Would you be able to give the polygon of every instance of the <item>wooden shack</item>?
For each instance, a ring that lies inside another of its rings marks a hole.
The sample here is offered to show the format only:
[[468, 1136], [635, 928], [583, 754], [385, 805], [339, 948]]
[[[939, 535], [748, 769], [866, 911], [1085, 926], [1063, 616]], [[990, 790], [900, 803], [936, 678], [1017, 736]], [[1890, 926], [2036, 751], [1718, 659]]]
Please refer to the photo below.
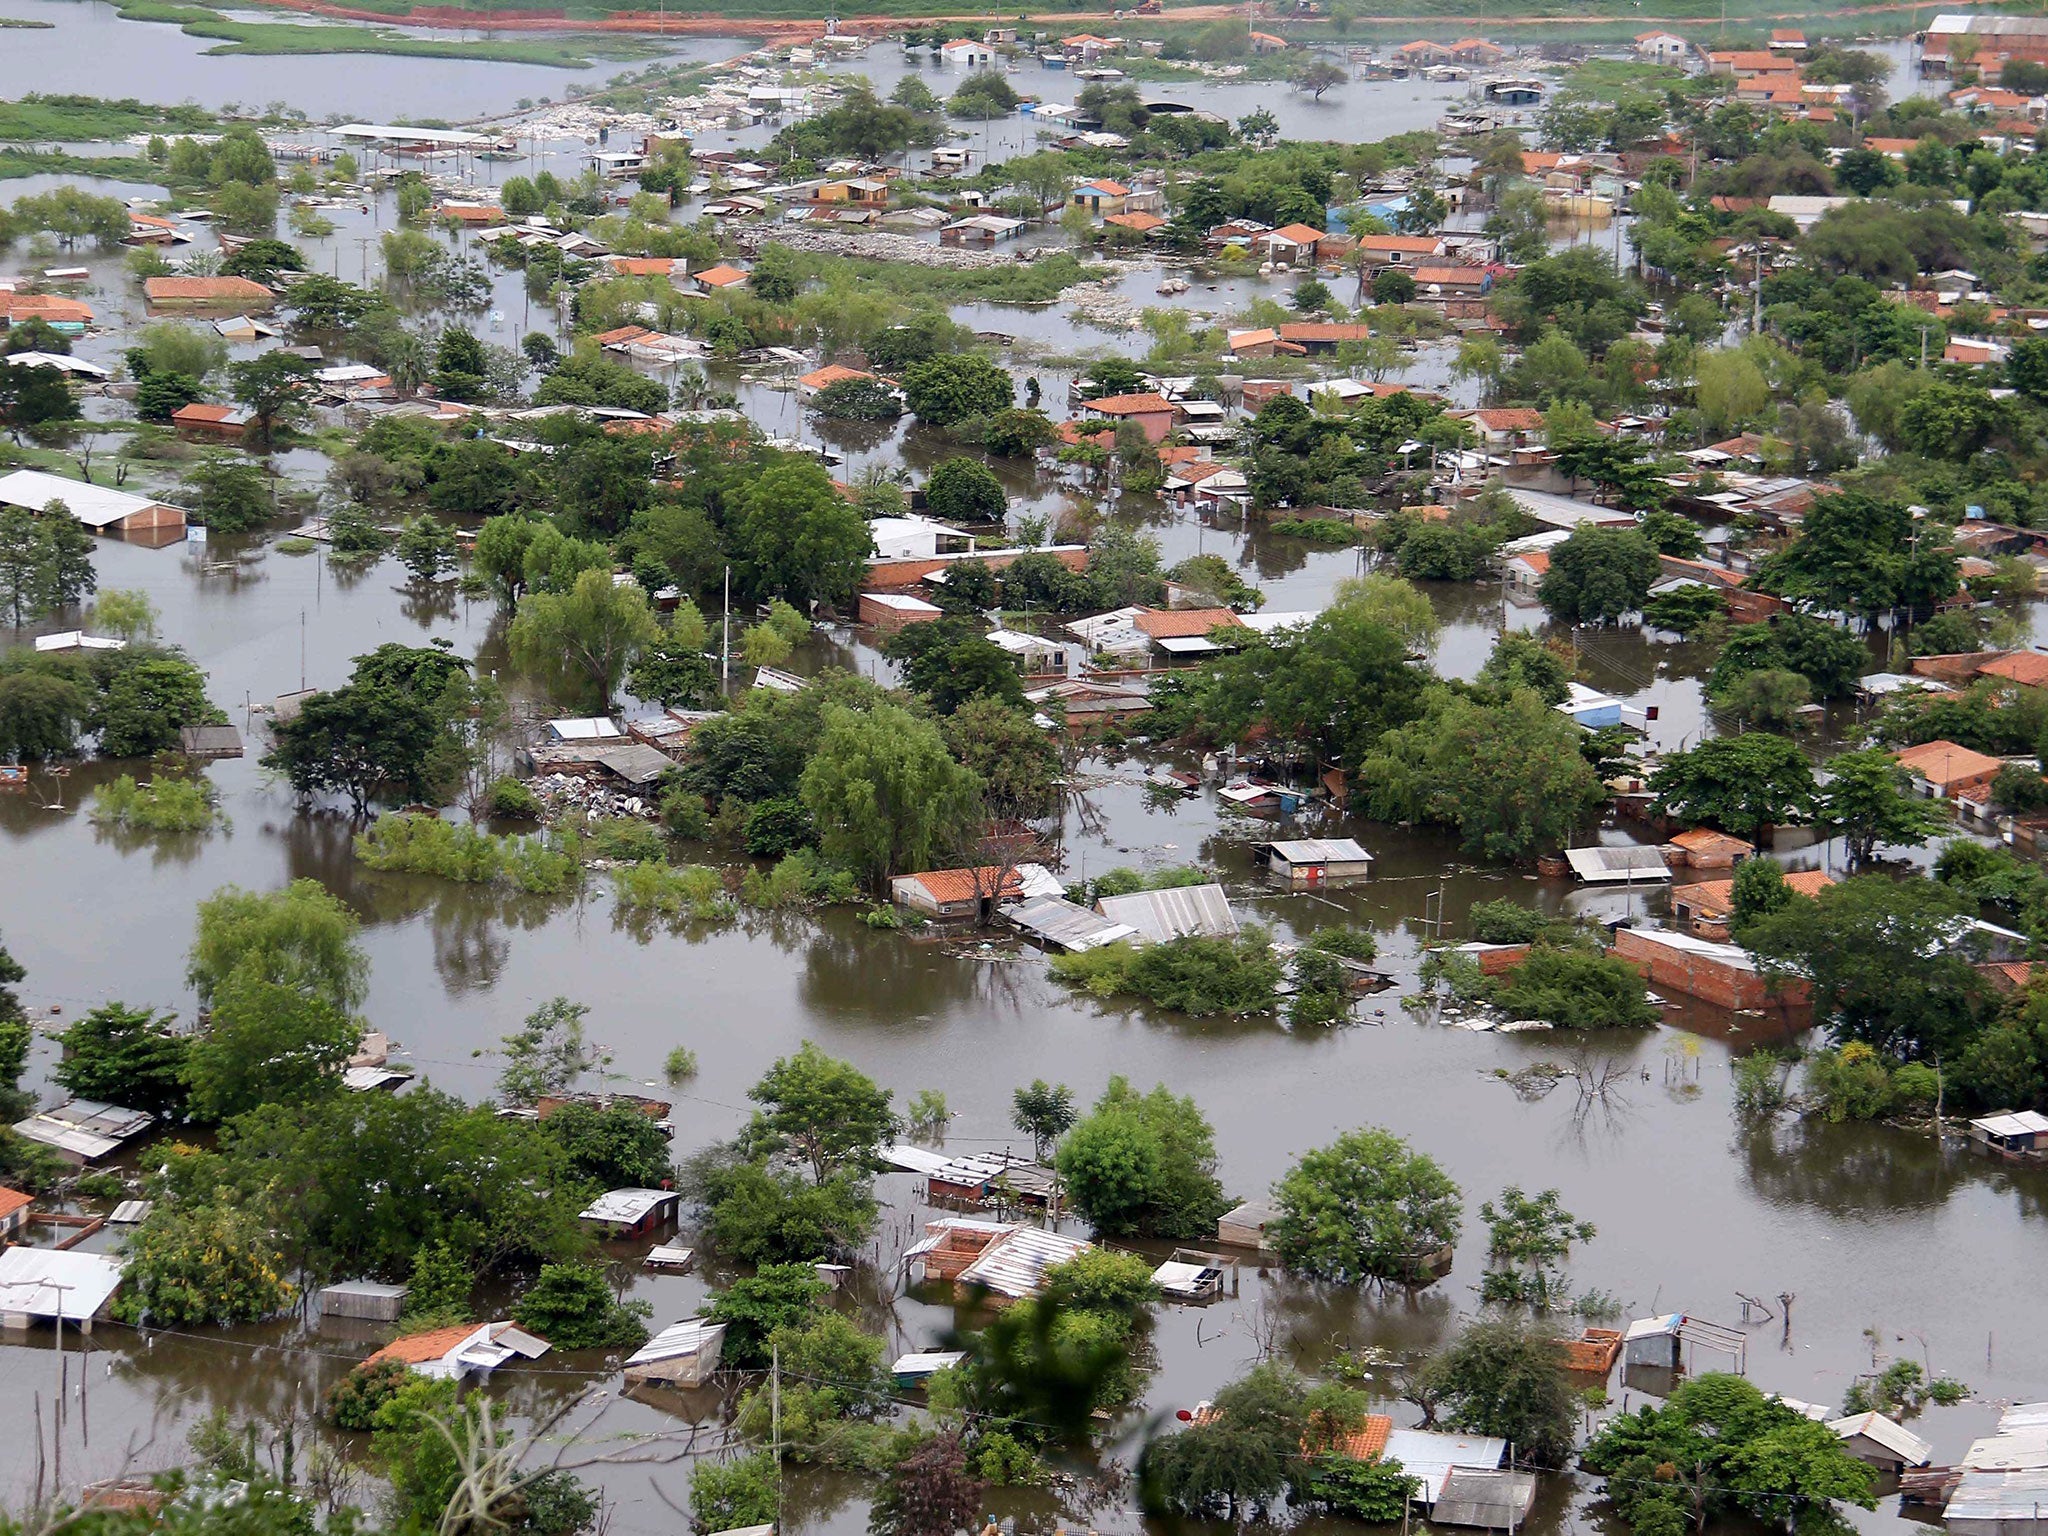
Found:
[[408, 1286], [358, 1280], [334, 1283], [321, 1289], [316, 1295], [321, 1318], [348, 1318], [390, 1323], [399, 1320], [408, 1291]]

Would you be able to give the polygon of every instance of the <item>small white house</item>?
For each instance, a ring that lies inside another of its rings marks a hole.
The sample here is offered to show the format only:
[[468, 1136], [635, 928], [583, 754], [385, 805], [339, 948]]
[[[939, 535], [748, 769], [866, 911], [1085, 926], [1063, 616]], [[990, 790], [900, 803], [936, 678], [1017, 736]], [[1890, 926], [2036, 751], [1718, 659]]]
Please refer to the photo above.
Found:
[[942, 60], [948, 67], [969, 70], [993, 67], [996, 59], [995, 51], [985, 44], [973, 40], [961, 39], [944, 44], [940, 51]]
[[625, 1361], [624, 1374], [628, 1385], [655, 1385], [671, 1387], [699, 1387], [715, 1371], [720, 1360], [725, 1326], [694, 1318], [670, 1325]]
[[1667, 31], [1658, 30], [1638, 34], [1634, 41], [1634, 48], [1638, 56], [1658, 64], [1676, 64], [1684, 62], [1690, 54], [1691, 46], [1686, 39]]

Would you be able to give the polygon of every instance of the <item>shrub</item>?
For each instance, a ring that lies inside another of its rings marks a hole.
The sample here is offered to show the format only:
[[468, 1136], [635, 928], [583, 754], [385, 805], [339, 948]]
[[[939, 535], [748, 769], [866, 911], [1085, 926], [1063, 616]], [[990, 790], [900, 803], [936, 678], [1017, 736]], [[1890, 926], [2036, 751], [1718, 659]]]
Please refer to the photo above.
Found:
[[1475, 903], [1470, 914], [1473, 937], [1477, 942], [1497, 944], [1530, 943], [1542, 935], [1552, 921], [1537, 910], [1504, 898], [1494, 901]]
[[496, 780], [486, 789], [485, 800], [486, 812], [489, 816], [538, 820], [542, 814], [541, 802], [529, 786], [520, 780], [507, 776]]
[[1272, 1007], [1281, 972], [1264, 932], [1249, 928], [1235, 940], [1192, 936], [1138, 949], [1121, 942], [1054, 958], [1050, 968], [1054, 977], [1085, 988], [1094, 996], [1137, 995], [1161, 1007], [1196, 1016], [1263, 1011]]
[[601, 1269], [594, 1265], [547, 1264], [520, 1299], [513, 1313], [519, 1325], [561, 1349], [633, 1348], [646, 1341], [648, 1332], [643, 1319], [652, 1312], [648, 1302], [620, 1302], [612, 1293]]
[[1363, 963], [1370, 962], [1377, 957], [1377, 938], [1367, 929], [1333, 928], [1317, 932], [1308, 941], [1309, 948]]
[[399, 1360], [387, 1359], [362, 1364], [337, 1381], [327, 1396], [328, 1415], [337, 1428], [365, 1433], [373, 1428], [376, 1411], [394, 1397], [412, 1379], [409, 1367]]
[[652, 824], [635, 818], [619, 817], [598, 821], [588, 835], [587, 844], [591, 856], [623, 864], [662, 860], [665, 855], [665, 844], [659, 831]]
[[658, 813], [662, 827], [671, 837], [699, 841], [705, 840], [711, 832], [710, 812], [703, 795], [678, 784], [669, 786], [661, 792], [658, 802]]
[[622, 865], [611, 870], [618, 911], [643, 912], [672, 919], [719, 920], [732, 917], [735, 906], [725, 892], [720, 871], [707, 865], [672, 866], [658, 860]]
[[698, 1060], [693, 1050], [683, 1046], [677, 1046], [668, 1053], [664, 1065], [664, 1077], [671, 1083], [685, 1081], [696, 1076], [698, 1069]]
[[1496, 1004], [1521, 1017], [1541, 1019], [1561, 1028], [1652, 1027], [1659, 1015], [1647, 1001], [1642, 976], [1625, 961], [1588, 948], [1538, 945], [1512, 973], [1492, 985]]
[[218, 821], [224, 821], [210, 784], [200, 779], [158, 778], [141, 785], [131, 776], [124, 775], [94, 791], [89, 816], [97, 824], [144, 832], [185, 833], [207, 831]]
[[1891, 1074], [1872, 1047], [1857, 1040], [1836, 1049], [1818, 1051], [1807, 1063], [1807, 1085], [1816, 1097], [1822, 1118], [1833, 1123], [1879, 1119], [1890, 1110], [1895, 1099]]

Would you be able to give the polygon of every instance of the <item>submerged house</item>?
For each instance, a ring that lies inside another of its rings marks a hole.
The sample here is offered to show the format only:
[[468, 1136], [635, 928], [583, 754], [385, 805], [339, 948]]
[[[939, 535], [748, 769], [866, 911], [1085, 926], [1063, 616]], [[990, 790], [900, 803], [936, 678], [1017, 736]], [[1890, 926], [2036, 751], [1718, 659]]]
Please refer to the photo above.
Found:
[[484, 1378], [514, 1357], [538, 1358], [550, 1349], [548, 1342], [521, 1330], [508, 1320], [481, 1324], [461, 1324], [400, 1337], [368, 1357], [365, 1365], [395, 1359], [417, 1374], [431, 1379], [461, 1381]]
[[1355, 839], [1316, 839], [1283, 840], [1253, 845], [1254, 857], [1263, 860], [1270, 873], [1297, 891], [1359, 884], [1369, 878], [1372, 857]]
[[1094, 1248], [1091, 1242], [1048, 1230], [974, 1218], [950, 1217], [927, 1222], [924, 1237], [907, 1249], [902, 1261], [906, 1268], [915, 1265], [926, 1280], [952, 1280], [964, 1286], [983, 1288], [1001, 1298], [1020, 1299], [1040, 1293], [1046, 1272]]
[[672, 1387], [698, 1387], [715, 1372], [721, 1357], [725, 1325], [694, 1318], [671, 1325], [658, 1333], [624, 1362], [624, 1374], [627, 1384]]

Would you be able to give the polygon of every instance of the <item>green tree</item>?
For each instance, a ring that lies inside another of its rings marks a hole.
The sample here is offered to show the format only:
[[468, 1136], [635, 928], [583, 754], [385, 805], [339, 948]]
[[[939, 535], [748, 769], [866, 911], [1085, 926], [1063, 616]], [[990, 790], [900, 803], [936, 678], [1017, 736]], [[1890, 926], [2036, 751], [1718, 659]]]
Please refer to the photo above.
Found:
[[181, 727], [192, 724], [225, 723], [225, 716], [205, 698], [205, 676], [181, 656], [144, 650], [125, 652], [88, 722], [98, 734], [101, 754], [111, 757], [145, 756], [179, 747]]
[[113, 1304], [114, 1315], [124, 1323], [174, 1329], [227, 1326], [261, 1321], [283, 1311], [291, 1302], [294, 1288], [284, 1277], [285, 1261], [258, 1212], [219, 1205], [189, 1206], [160, 1201], [129, 1240], [125, 1261], [125, 1282]]
[[427, 770], [442, 732], [429, 701], [402, 687], [383, 682], [363, 681], [304, 699], [297, 716], [274, 727], [274, 747], [262, 758], [263, 765], [281, 772], [302, 798], [325, 792], [346, 793], [355, 816], [364, 816], [373, 797], [389, 792], [415, 802], [427, 794]]
[[1710, 738], [1695, 748], [1669, 756], [1647, 781], [1660, 811], [1687, 826], [1712, 826], [1737, 837], [1751, 837], [1763, 826], [1804, 821], [1814, 810], [1815, 786], [1811, 768], [1796, 742], [1761, 731], [1738, 736]]
[[550, 1264], [543, 1267], [531, 1285], [520, 1295], [513, 1314], [519, 1325], [561, 1349], [634, 1349], [647, 1340], [649, 1334], [644, 1319], [652, 1310], [647, 1302], [624, 1302], [615, 1297], [600, 1267], [593, 1264]]
[[1424, 1373], [1429, 1387], [1438, 1397], [1445, 1423], [1454, 1430], [1509, 1439], [1518, 1452], [1545, 1466], [1561, 1466], [1570, 1453], [1580, 1409], [1559, 1341], [1542, 1328], [1509, 1321], [1483, 1321], [1467, 1327], [1443, 1355], [1429, 1363]]
[[1869, 862], [1879, 845], [1916, 848], [1941, 831], [1948, 821], [1941, 807], [1914, 792], [1910, 778], [1890, 753], [1878, 747], [1838, 754], [1826, 764], [1827, 779], [1816, 799], [1816, 822], [1845, 841], [1852, 866]]
[[941, 725], [942, 732], [952, 754], [982, 782], [984, 803], [992, 818], [1001, 821], [1050, 815], [1062, 801], [1060, 757], [1047, 732], [1034, 723], [1029, 713], [1001, 697], [984, 694], [959, 704]]
[[1607, 1421], [1584, 1449], [1584, 1465], [1607, 1478], [1606, 1497], [1636, 1530], [1701, 1531], [1714, 1522], [1742, 1518], [1776, 1531], [1823, 1529], [1840, 1522], [1836, 1502], [1874, 1508], [1871, 1470], [1853, 1457], [1832, 1430], [1805, 1417], [1737, 1375], [1711, 1373], [1680, 1383], [1661, 1406], [1649, 1405]]
[[340, 1089], [340, 1071], [362, 1042], [362, 1021], [324, 997], [310, 996], [298, 986], [254, 974], [246, 964], [236, 967], [211, 993], [212, 1012], [206, 1029], [191, 1041], [186, 1058], [189, 1113], [198, 1120], [223, 1121], [263, 1104], [293, 1105]]
[[842, 603], [850, 600], [864, 572], [873, 541], [861, 512], [840, 496], [823, 467], [815, 459], [789, 457], [763, 470], [736, 498], [736, 509], [727, 524], [727, 539], [736, 558], [736, 574], [743, 591], [757, 600], [780, 596], [800, 606], [815, 600]]
[[1216, 1392], [1210, 1415], [1175, 1434], [1156, 1437], [1146, 1447], [1140, 1463], [1141, 1488], [1148, 1508], [1194, 1517], [1220, 1514], [1233, 1521], [1254, 1517], [1294, 1489], [1307, 1470], [1302, 1447], [1309, 1441], [1314, 1423], [1306, 1389], [1285, 1367], [1268, 1362]]
[[188, 470], [182, 490], [192, 509], [212, 532], [237, 533], [259, 528], [278, 514], [271, 477], [258, 465], [214, 455]]
[[368, 963], [359, 943], [359, 922], [347, 906], [315, 880], [302, 879], [274, 892], [256, 893], [227, 885], [198, 906], [196, 940], [189, 956], [187, 977], [206, 1006], [234, 979], [251, 978], [281, 985], [347, 1013], [360, 1009], [366, 995]]
[[38, 672], [0, 673], [0, 756], [14, 762], [39, 761], [72, 753], [76, 748], [78, 732], [92, 712], [93, 703], [86, 691], [69, 678]]
[[114, 1001], [89, 1011], [61, 1034], [62, 1057], [52, 1070], [53, 1079], [75, 1096], [127, 1106], [171, 1119], [182, 1118], [186, 1094], [185, 1073], [191, 1039], [174, 1031], [174, 1018]]
[[1481, 1293], [1493, 1301], [1525, 1302], [1542, 1310], [1570, 1300], [1569, 1279], [1561, 1267], [1574, 1243], [1589, 1241], [1597, 1234], [1593, 1224], [1579, 1219], [1563, 1208], [1559, 1192], [1552, 1188], [1532, 1197], [1513, 1184], [1504, 1190], [1498, 1202], [1484, 1202], [1479, 1213], [1488, 1226], [1488, 1265]]
[[458, 543], [455, 528], [435, 517], [424, 515], [407, 520], [401, 529], [396, 546], [397, 557], [417, 581], [433, 581], [458, 564]]
[[510, 652], [517, 664], [548, 676], [558, 686], [603, 708], [608, 706], [635, 654], [658, 639], [660, 631], [643, 591], [635, 584], [615, 584], [606, 570], [584, 570], [567, 592], [531, 592], [519, 602], [509, 633]]
[[1333, 1145], [1307, 1153], [1274, 1188], [1279, 1215], [1269, 1234], [1286, 1266], [1316, 1279], [1352, 1285], [1368, 1279], [1406, 1283], [1426, 1282], [1437, 1253], [1455, 1243], [1461, 1226], [1461, 1196], [1457, 1185], [1426, 1155], [1412, 1152], [1404, 1141], [1383, 1130], [1365, 1129], [1344, 1134]]
[[890, 1105], [892, 1095], [848, 1063], [829, 1057], [807, 1040], [794, 1055], [779, 1059], [749, 1091], [749, 1097], [764, 1107], [755, 1116], [751, 1133], [765, 1145], [781, 1149], [810, 1168], [814, 1181], [821, 1184], [838, 1172], [875, 1172], [878, 1149], [897, 1132], [897, 1119]]
[[1785, 880], [1780, 866], [1769, 858], [1753, 857], [1744, 860], [1736, 866], [1731, 883], [1731, 931], [1739, 938], [1748, 925], [1783, 909], [1794, 899], [1794, 893]]
[[1640, 611], [1661, 571], [1656, 551], [1643, 535], [1631, 529], [1602, 528], [1591, 524], [1582, 526], [1550, 552], [1550, 566], [1539, 587], [1539, 598], [1552, 617], [1566, 622], [1604, 624], [1617, 621], [1627, 613]]
[[895, 705], [879, 704], [864, 712], [827, 704], [816, 749], [802, 775], [799, 792], [821, 833], [819, 846], [827, 858], [855, 871], [878, 891], [890, 874], [931, 868], [939, 857], [969, 840], [981, 814], [980, 785], [974, 775], [951, 758], [936, 727]]
[[662, 1187], [673, 1178], [672, 1150], [660, 1124], [629, 1105], [615, 1104], [603, 1109], [572, 1101], [559, 1107], [541, 1123], [546, 1133], [562, 1146], [572, 1173], [585, 1183], [602, 1189]]
[[930, 357], [903, 370], [902, 376], [908, 408], [928, 425], [943, 427], [1010, 408], [1014, 403], [1014, 384], [1009, 373], [988, 359], [970, 352]]
[[1217, 1177], [1213, 1130], [1191, 1098], [1173, 1096], [1163, 1083], [1141, 1096], [1121, 1077], [1113, 1077], [1090, 1114], [1071, 1126], [1059, 1143], [1057, 1166], [1074, 1210], [1105, 1236], [1145, 1235], [1186, 1240], [1212, 1236], [1217, 1218], [1227, 1206]]
[[0, 604], [10, 612], [14, 626], [78, 604], [96, 589], [97, 577], [92, 564], [93, 536], [75, 519], [62, 501], [51, 501], [40, 514], [23, 508], [0, 508]]
[[780, 1469], [772, 1453], [764, 1450], [721, 1461], [701, 1459], [696, 1463], [690, 1486], [691, 1527], [696, 1536], [709, 1536], [716, 1532], [774, 1523], [780, 1514]]
[[229, 385], [231, 398], [248, 412], [257, 442], [266, 447], [272, 442], [278, 428], [295, 426], [309, 419], [312, 407], [308, 383], [316, 368], [312, 362], [288, 351], [274, 350], [229, 365]]
[[927, 507], [933, 517], [955, 522], [998, 522], [1007, 515], [1008, 503], [1001, 481], [980, 461], [962, 456], [944, 460], [932, 469], [926, 488]]
[[727, 1328], [721, 1356], [742, 1370], [767, 1366], [769, 1339], [778, 1329], [803, 1327], [828, 1291], [812, 1263], [762, 1264], [753, 1275], [740, 1278], [710, 1298], [699, 1314]]
[[1033, 1138], [1033, 1156], [1041, 1162], [1048, 1158], [1059, 1140], [1077, 1121], [1072, 1092], [1065, 1084], [1050, 1085], [1042, 1078], [1014, 1091], [1012, 1124]]
[[959, 1432], [947, 1432], [927, 1437], [889, 1470], [869, 1514], [868, 1536], [947, 1536], [974, 1523], [984, 1507], [985, 1485], [968, 1470], [966, 1446]]
[[1896, 881], [1881, 875], [1862, 875], [1822, 890], [1813, 901], [1796, 901], [1748, 926], [1740, 940], [1772, 977], [1805, 978], [1811, 989], [1815, 1015], [1838, 1041], [1859, 1041], [1898, 1061], [1954, 1055], [1978, 1032], [1985, 1010], [1984, 980], [1975, 969], [1966, 946], [1957, 942], [1959, 922], [1974, 905], [1939, 882], [1923, 879]]
[[566, 1095], [583, 1074], [599, 1063], [597, 1054], [587, 1041], [583, 1021], [590, 1009], [559, 995], [530, 1012], [519, 1029], [503, 1037], [502, 1052], [506, 1063], [497, 1082], [497, 1093], [508, 1105], [531, 1106], [543, 1097]]

